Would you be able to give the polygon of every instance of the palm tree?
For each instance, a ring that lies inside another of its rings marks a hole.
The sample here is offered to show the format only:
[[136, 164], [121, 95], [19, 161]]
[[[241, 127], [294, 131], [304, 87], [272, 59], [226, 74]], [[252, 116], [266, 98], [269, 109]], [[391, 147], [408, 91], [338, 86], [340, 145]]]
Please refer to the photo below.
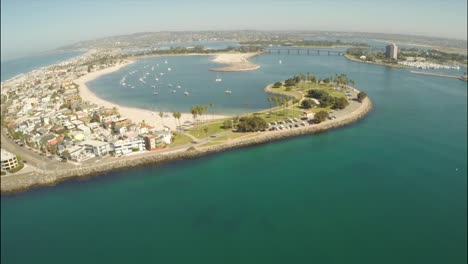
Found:
[[212, 119], [214, 115], [214, 108], [215, 104], [212, 100], [209, 104], [210, 108], [212, 111]]
[[175, 112], [176, 114], [175, 118], [176, 117], [177, 118], [179, 125], [179, 130], [181, 130], [181, 126], [180, 122], [181, 114], [180, 112]]
[[173, 115], [176, 126], [176, 131], [178, 129], [177, 122], [177, 112], [173, 112], [172, 115]]
[[208, 111], [208, 105], [204, 105], [203, 107], [202, 105], [202, 112], [203, 114]]
[[196, 125], [197, 123], [197, 119], [196, 119], [197, 117], [200, 113], [200, 106], [192, 106], [191, 111], [191, 113], [193, 117], [194, 122], [194, 126], [197, 127]]
[[272, 109], [271, 104], [273, 100], [271, 96], [267, 98], [267, 99], [269, 103], [270, 115], [271, 113], [271, 107]]
[[163, 118], [164, 114], [161, 110], [161, 112], [159, 112], [159, 115], [161, 119], [162, 126], [164, 127], [164, 122]]
[[[280, 99], [281, 97], [274, 96], [272, 99], [275, 105], [275, 107], [278, 107], [280, 104]], [[277, 112], [278, 114], [278, 111]]]

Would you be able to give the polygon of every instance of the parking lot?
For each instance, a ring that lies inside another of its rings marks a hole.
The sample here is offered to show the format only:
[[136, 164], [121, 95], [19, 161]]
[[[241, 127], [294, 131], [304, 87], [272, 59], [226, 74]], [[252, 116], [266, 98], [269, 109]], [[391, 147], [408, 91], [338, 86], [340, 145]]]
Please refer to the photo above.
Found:
[[271, 131], [278, 130], [282, 130], [294, 128], [307, 126], [312, 124], [315, 122], [311, 119], [303, 118], [302, 119], [294, 118], [288, 118], [283, 121], [273, 122], [269, 123], [269, 126], [268, 130]]

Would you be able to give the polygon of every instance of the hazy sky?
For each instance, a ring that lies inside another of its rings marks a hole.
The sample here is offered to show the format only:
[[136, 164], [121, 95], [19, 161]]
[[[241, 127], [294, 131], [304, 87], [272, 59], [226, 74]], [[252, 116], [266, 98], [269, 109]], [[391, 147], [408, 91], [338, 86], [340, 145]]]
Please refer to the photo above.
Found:
[[245, 29], [274, 30], [326, 30], [393, 33], [413, 34], [465, 39], [467, 34], [467, 0], [299, 0], [170, 0], [1, 0], [1, 52], [3, 60], [34, 52], [47, 50], [80, 41], [99, 37], [147, 31], [176, 30], [222, 30]]

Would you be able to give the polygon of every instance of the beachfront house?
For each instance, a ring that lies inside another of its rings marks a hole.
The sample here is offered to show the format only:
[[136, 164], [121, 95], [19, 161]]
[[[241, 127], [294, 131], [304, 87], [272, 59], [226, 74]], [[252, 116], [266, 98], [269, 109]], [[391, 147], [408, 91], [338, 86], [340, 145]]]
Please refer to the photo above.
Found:
[[145, 144], [143, 139], [141, 138], [135, 138], [133, 139], [118, 140], [116, 141], [111, 143], [112, 148], [116, 155], [124, 155], [132, 152], [136, 152], [145, 150]]
[[91, 153], [99, 157], [100, 156], [104, 156], [108, 154], [111, 150], [112, 149], [109, 143], [107, 142], [92, 140], [86, 140], [80, 143], [79, 144], [79, 145], [84, 146], [86, 152]]
[[146, 150], [152, 150], [157, 149], [163, 147], [172, 143], [172, 133], [166, 131], [162, 131], [157, 134], [148, 134], [144, 136]]

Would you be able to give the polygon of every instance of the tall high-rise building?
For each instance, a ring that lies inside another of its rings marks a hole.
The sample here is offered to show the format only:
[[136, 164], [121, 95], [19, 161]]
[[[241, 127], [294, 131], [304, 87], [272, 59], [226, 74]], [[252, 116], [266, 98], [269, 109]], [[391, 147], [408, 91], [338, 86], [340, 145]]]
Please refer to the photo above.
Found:
[[393, 43], [391, 44], [386, 46], [386, 57], [389, 58], [397, 60], [398, 50], [398, 48], [395, 43]]

